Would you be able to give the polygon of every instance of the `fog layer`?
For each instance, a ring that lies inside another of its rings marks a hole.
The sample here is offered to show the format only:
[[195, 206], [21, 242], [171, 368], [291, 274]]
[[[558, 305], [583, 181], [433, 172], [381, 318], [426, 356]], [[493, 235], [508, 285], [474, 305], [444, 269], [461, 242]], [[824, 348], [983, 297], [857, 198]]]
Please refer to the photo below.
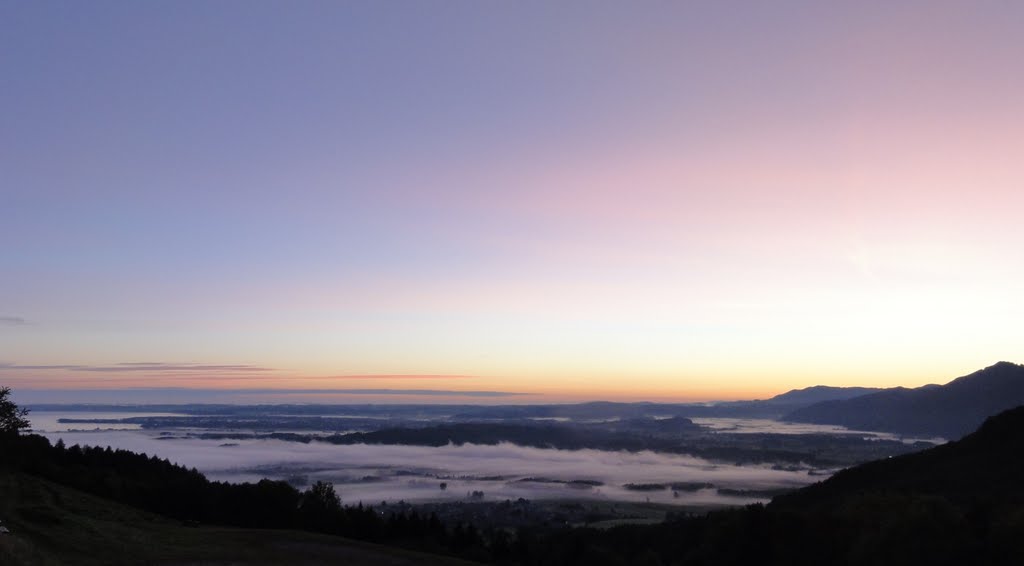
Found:
[[[66, 444], [109, 446], [157, 456], [200, 471], [215, 481], [256, 481], [263, 478], [284, 479], [300, 486], [319, 480], [334, 482], [345, 502], [466, 500], [473, 491], [482, 492], [485, 500], [556, 498], [598, 498], [635, 501], [653, 501], [684, 505], [745, 504], [758, 498], [720, 495], [716, 489], [759, 490], [801, 486], [822, 478], [803, 471], [781, 470], [768, 467], [726, 465], [684, 455], [638, 452], [537, 449], [508, 444], [429, 447], [393, 445], [336, 445], [314, 441], [307, 444], [265, 439], [225, 441], [175, 437], [140, 431], [112, 430], [93, 432], [46, 432], [52, 442], [62, 437]], [[673, 483], [708, 483], [715, 487], [690, 491], [668, 487]], [[639, 491], [636, 486], [645, 484], [646, 489]]]

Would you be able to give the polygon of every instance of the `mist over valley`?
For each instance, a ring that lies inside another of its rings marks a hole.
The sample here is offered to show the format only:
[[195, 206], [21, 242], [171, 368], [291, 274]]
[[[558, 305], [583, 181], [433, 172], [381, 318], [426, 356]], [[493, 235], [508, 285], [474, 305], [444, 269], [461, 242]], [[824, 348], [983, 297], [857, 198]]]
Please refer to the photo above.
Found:
[[345, 503], [498, 502], [508, 500], [576, 500], [655, 503], [687, 507], [733, 506], [768, 500], [772, 495], [811, 484], [850, 464], [909, 451], [914, 446], [890, 435], [853, 431], [830, 425], [791, 424], [763, 418], [708, 417], [690, 419], [680, 416], [686, 405], [598, 403], [577, 405], [504, 407], [462, 406], [155, 406], [150, 413], [144, 406], [45, 405], [31, 412], [32, 429], [54, 442], [61, 440], [68, 446], [107, 446], [155, 456], [199, 471], [214, 481], [257, 482], [263, 479], [284, 480], [301, 489], [319, 481], [333, 483]]

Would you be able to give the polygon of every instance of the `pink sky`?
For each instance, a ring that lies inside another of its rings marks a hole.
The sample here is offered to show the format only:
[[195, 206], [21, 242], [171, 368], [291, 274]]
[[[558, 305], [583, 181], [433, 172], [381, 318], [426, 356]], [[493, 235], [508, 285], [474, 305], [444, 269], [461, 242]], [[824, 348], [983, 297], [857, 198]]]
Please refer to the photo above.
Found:
[[[891, 386], [941, 382], [1002, 360], [1021, 361], [1024, 278], [1024, 60], [1019, 49], [1024, 7], [994, 2], [800, 2], [693, 5], [451, 2], [443, 6], [311, 5], [289, 10], [272, 3], [251, 3], [242, 22], [227, 5], [68, 7], [13, 5], [0, 8], [0, 20], [14, 23], [0, 43], [0, 71], [17, 79], [0, 97], [8, 112], [0, 124], [0, 208], [8, 213], [0, 227], [0, 383], [23, 389], [142, 387], [453, 390], [530, 393], [530, 401], [607, 398], [700, 400], [765, 396], [815, 384]], [[142, 360], [194, 369], [91, 371]]]

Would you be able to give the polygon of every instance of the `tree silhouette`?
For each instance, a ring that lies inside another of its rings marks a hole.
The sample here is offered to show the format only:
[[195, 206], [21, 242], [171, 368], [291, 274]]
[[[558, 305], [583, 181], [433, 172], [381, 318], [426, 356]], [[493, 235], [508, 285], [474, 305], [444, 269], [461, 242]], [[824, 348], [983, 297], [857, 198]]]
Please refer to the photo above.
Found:
[[16, 435], [22, 430], [30, 427], [30, 422], [25, 418], [29, 412], [28, 409], [20, 408], [14, 403], [8, 399], [11, 389], [8, 387], [0, 387], [0, 434], [7, 435]]
[[307, 492], [303, 505], [309, 505], [331, 511], [338, 511], [341, 507], [340, 499], [335, 490], [333, 483], [329, 482], [317, 481]]
[[339, 529], [343, 514], [340, 500], [332, 483], [328, 482], [318, 481], [302, 494], [299, 512], [306, 527], [310, 529], [325, 532], [335, 532]]

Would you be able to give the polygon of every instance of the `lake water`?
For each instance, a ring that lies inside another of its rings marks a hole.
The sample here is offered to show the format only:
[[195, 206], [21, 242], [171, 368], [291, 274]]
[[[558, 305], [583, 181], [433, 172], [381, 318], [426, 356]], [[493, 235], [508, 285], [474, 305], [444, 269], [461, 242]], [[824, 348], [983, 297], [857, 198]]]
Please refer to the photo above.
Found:
[[90, 423], [61, 423], [57, 421], [62, 418], [81, 419], [123, 419], [144, 416], [160, 417], [165, 416], [185, 416], [184, 414], [172, 413], [150, 413], [70, 411], [40, 411], [32, 410], [28, 416], [33, 431], [39, 434], [77, 430], [141, 430], [140, 425], [128, 423], [102, 424]]
[[920, 441], [936, 444], [946, 443], [946, 439], [935, 437], [907, 437], [885, 432], [855, 430], [836, 425], [785, 422], [766, 419], [720, 418], [691, 418], [693, 422], [717, 432], [744, 434], [769, 433], [774, 434], [813, 434], [850, 435], [859, 437], [901, 441], [910, 444]]

